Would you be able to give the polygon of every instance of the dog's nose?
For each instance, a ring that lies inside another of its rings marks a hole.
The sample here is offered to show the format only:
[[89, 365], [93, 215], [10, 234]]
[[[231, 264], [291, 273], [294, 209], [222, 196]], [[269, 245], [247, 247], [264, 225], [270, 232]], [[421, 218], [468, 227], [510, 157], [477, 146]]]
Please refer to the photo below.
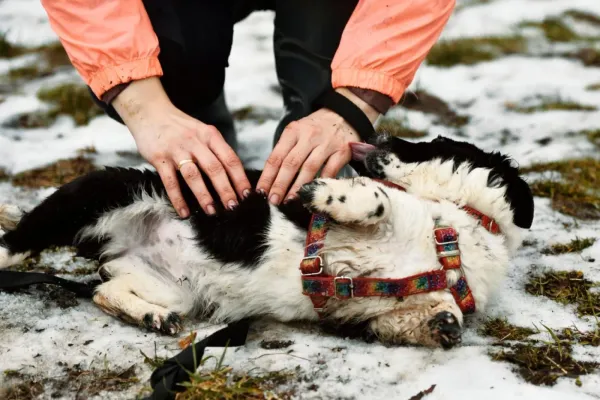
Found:
[[355, 161], [363, 162], [368, 154], [373, 151], [377, 149], [377, 147], [373, 145], [361, 142], [353, 142], [349, 143], [351, 148], [352, 152], [352, 159]]

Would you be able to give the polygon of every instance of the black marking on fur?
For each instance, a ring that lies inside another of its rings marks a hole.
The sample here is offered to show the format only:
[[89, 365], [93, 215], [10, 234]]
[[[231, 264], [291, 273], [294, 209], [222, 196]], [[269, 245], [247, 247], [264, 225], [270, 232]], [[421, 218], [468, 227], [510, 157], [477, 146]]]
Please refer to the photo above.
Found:
[[346, 199], [346, 197], [347, 196], [343, 195], [338, 198], [339, 202], [344, 203], [345, 203]]
[[379, 198], [379, 194], [376, 192], [374, 192], [374, 194], [375, 198]]
[[[155, 171], [119, 168], [108, 168], [84, 175], [61, 187], [30, 212], [24, 215], [16, 229], [5, 234], [2, 238], [5, 247], [13, 253], [21, 253], [29, 251], [34, 255], [51, 246], [76, 246], [80, 255], [89, 258], [98, 258], [103, 246], [112, 239], [106, 238], [102, 240], [88, 239], [81, 242], [75, 241], [78, 232], [88, 226], [93, 226], [105, 212], [131, 205], [143, 191], [148, 194], [156, 193], [168, 198], [159, 176]], [[268, 201], [258, 193], [253, 193], [233, 211], [226, 210], [219, 202], [215, 202], [217, 216], [207, 216], [200, 207], [195, 197], [179, 173], [179, 183], [185, 200], [191, 211], [190, 221], [196, 233], [196, 241], [210, 255], [222, 262], [238, 262], [247, 266], [254, 266], [265, 251], [265, 238], [271, 216]], [[302, 230], [306, 230], [310, 220], [310, 212], [296, 199], [278, 207], [284, 216]], [[260, 171], [246, 170], [250, 183], [255, 186], [260, 176]], [[209, 180], [204, 176], [206, 185], [213, 198], [219, 198]], [[319, 182], [314, 185], [324, 184]]]
[[327, 206], [328, 205], [331, 205], [333, 202], [333, 197], [330, 195], [329, 195], [326, 201]]
[[378, 187], [378, 189], [386, 198], [390, 198], [389, 197], [385, 191], [380, 187]]
[[375, 211], [372, 212], [368, 214], [368, 217], [371, 218], [377, 217], [378, 218], [382, 216], [384, 214], [385, 208], [383, 204], [379, 204]]
[[480, 168], [485, 168], [490, 170], [489, 178], [487, 183], [489, 187], [497, 187], [506, 186], [505, 198], [513, 210], [513, 221], [515, 225], [524, 228], [530, 228], [533, 222], [534, 208], [533, 196], [529, 186], [519, 175], [519, 169], [513, 165], [509, 157], [498, 152], [486, 152], [467, 142], [456, 141], [442, 136], [438, 137], [430, 142], [423, 142], [413, 143], [397, 137], [391, 137], [381, 140], [377, 143], [378, 149], [368, 154], [365, 161], [368, 176], [379, 178], [384, 178], [383, 164], [389, 163], [389, 153], [393, 153], [404, 163], [417, 163], [426, 162], [438, 159], [444, 162], [450, 160], [454, 162], [453, 167], [455, 171], [462, 163], [469, 163], [471, 169]]

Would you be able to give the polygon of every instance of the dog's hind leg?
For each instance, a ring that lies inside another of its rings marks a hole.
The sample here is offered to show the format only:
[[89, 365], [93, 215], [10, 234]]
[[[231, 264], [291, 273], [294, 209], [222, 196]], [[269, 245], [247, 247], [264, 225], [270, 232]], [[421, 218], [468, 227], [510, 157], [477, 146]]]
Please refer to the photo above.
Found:
[[182, 282], [177, 282], [162, 275], [147, 265], [144, 260], [137, 257], [125, 257], [110, 261], [102, 266], [99, 272], [105, 282], [97, 287], [93, 300], [103, 311], [126, 322], [142, 326], [150, 330], [172, 335], [182, 330], [182, 318], [192, 311], [193, 307], [192, 296]]
[[21, 210], [17, 206], [4, 204], [0, 204], [0, 269], [20, 263], [29, 256], [29, 252], [15, 253], [11, 252], [7, 247], [3, 238], [4, 233], [15, 229], [23, 214]]

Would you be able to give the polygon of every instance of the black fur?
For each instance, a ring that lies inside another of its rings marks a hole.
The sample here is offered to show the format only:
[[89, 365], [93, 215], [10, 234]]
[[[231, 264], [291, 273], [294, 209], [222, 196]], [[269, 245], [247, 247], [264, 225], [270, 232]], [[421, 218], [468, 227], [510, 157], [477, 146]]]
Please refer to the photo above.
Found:
[[[3, 246], [8, 248], [12, 253], [30, 252], [36, 254], [51, 246], [68, 246], [77, 245], [79, 255], [91, 258], [97, 258], [104, 242], [86, 240], [80, 243], [75, 243], [76, 235], [82, 228], [93, 225], [105, 212], [132, 204], [142, 190], [149, 194], [153, 192], [167, 196], [158, 174], [150, 170], [142, 171], [134, 169], [106, 168], [78, 178], [60, 188], [31, 211], [25, 215], [15, 230], [7, 233], [2, 238]], [[270, 215], [270, 208], [266, 199], [258, 193], [253, 193], [246, 199], [242, 200], [235, 210], [226, 210], [218, 201], [218, 197], [209, 180], [204, 176], [207, 187], [215, 200], [216, 216], [208, 216], [203, 212], [193, 194], [181, 176], [179, 176], [181, 191], [191, 211], [190, 220], [195, 229], [197, 242], [221, 262], [239, 262], [247, 266], [254, 266], [264, 252], [266, 231], [269, 227]], [[307, 230], [311, 214], [304, 208], [299, 200], [293, 200], [278, 208], [288, 219], [301, 229]], [[250, 170], [246, 172], [251, 184], [255, 185], [259, 178], [261, 172]]]
[[387, 138], [377, 143], [378, 149], [367, 156], [365, 163], [370, 176], [381, 177], [382, 172], [379, 160], [384, 163], [390, 163], [385, 155], [390, 152], [394, 153], [402, 162], [411, 163], [430, 161], [434, 159], [447, 160], [453, 160], [455, 168], [462, 163], [466, 162], [470, 163], [472, 169], [479, 168], [491, 169], [487, 185], [497, 187], [506, 185], [506, 199], [513, 211], [513, 223], [522, 228], [530, 228], [533, 222], [534, 208], [533, 196], [528, 184], [519, 177], [519, 169], [513, 165], [510, 158], [498, 152], [486, 152], [469, 143], [457, 141], [440, 136], [430, 142], [413, 143], [396, 137]]

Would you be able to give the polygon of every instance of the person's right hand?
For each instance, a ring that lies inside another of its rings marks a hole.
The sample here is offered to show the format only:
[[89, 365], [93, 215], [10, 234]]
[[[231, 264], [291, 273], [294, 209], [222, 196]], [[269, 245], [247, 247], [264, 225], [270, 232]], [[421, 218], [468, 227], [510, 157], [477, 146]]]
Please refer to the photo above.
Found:
[[187, 160], [195, 161], [182, 164], [180, 171], [186, 182], [194, 194], [203, 210], [210, 215], [215, 213], [214, 201], [209, 193], [200, 173], [199, 168], [208, 176], [225, 207], [231, 209], [237, 206], [239, 197], [244, 199], [250, 192], [251, 186], [247, 178], [241, 161], [216, 128], [202, 123], [177, 109], [169, 100], [158, 78], [154, 77], [133, 82], [114, 99], [112, 104], [123, 120], [135, 139], [139, 152], [149, 163], [155, 167], [161, 178], [170, 199], [180, 217], [186, 218], [190, 215], [189, 208], [182, 195], [176, 175], [176, 170], [180, 162]]

